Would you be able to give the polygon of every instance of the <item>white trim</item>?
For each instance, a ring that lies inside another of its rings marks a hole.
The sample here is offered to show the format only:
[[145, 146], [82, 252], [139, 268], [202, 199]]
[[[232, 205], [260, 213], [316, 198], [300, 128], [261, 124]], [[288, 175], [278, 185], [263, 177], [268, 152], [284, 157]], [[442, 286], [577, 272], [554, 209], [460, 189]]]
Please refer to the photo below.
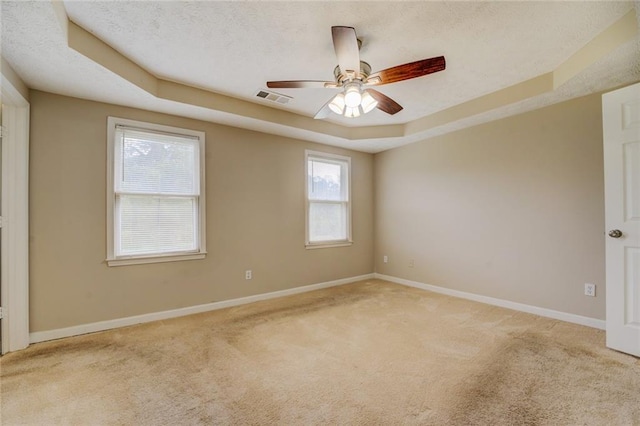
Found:
[[334, 242], [330, 241], [329, 242], [317, 243], [312, 243], [305, 246], [306, 249], [320, 249], [325, 248], [344, 247], [353, 245], [353, 242], [349, 241]]
[[[206, 243], [205, 154], [205, 132], [109, 116], [107, 120], [107, 197], [106, 204], [107, 210], [106, 214], [107, 222], [107, 252], [106, 261], [108, 266], [118, 266], [203, 259], [207, 254]], [[197, 173], [199, 177], [198, 188], [198, 194], [188, 195], [197, 199], [197, 214], [196, 222], [197, 230], [197, 250], [192, 252], [159, 254], [136, 256], [116, 256], [115, 239], [115, 234], [118, 228], [116, 224], [117, 218], [115, 213], [116, 205], [115, 171], [119, 161], [115, 138], [118, 127], [133, 129], [137, 131], [171, 135], [198, 140], [198, 168]]]
[[182, 261], [204, 259], [206, 256], [206, 252], [200, 252], [196, 254], [181, 254], [177, 255], [155, 256], [142, 257], [144, 256], [125, 258], [120, 258], [112, 260], [107, 259], [108, 266], [122, 266], [138, 264], [144, 264], [164, 262]]
[[375, 278], [384, 280], [437, 293], [474, 301], [528, 313], [594, 328], [602, 330], [606, 329], [606, 322], [602, 320], [539, 307], [475, 294], [446, 288], [395, 277], [377, 273], [373, 273]]
[[101, 331], [159, 320], [167, 319], [200, 313], [266, 300], [322, 289], [374, 278], [374, 273], [341, 279], [283, 290], [223, 301], [170, 310], [86, 324], [58, 329], [30, 333], [30, 342], [34, 343]]
[[29, 103], [3, 74], [1, 83], [2, 97], [2, 125], [5, 129], [2, 139], [2, 210], [0, 214], [3, 219], [1, 242], [1, 264], [0, 288], [4, 317], [2, 321], [2, 353], [24, 349], [29, 345], [29, 223], [28, 197], [29, 183], [28, 177], [29, 161]]

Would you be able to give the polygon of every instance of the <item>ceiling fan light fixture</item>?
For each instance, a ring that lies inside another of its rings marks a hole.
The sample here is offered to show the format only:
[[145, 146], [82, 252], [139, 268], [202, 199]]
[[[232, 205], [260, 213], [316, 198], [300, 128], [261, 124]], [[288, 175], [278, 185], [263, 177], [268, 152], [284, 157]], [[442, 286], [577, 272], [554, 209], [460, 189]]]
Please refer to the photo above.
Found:
[[345, 86], [345, 90], [344, 94], [345, 102], [346, 106], [352, 108], [357, 108], [361, 104], [362, 98], [360, 87], [359, 83], [350, 83]]
[[377, 107], [378, 103], [378, 101], [374, 99], [372, 95], [366, 91], [364, 91], [362, 95], [362, 97], [361, 106], [364, 114], [366, 114], [373, 110], [373, 109]]
[[332, 112], [348, 118], [355, 118], [367, 113], [374, 109], [379, 104], [368, 91], [362, 91], [362, 83], [357, 81], [354, 82], [350, 82], [344, 85], [344, 92], [336, 95], [328, 105]]
[[331, 110], [335, 113], [339, 115], [342, 115], [344, 111], [345, 107], [345, 95], [342, 93], [338, 93], [328, 105]]

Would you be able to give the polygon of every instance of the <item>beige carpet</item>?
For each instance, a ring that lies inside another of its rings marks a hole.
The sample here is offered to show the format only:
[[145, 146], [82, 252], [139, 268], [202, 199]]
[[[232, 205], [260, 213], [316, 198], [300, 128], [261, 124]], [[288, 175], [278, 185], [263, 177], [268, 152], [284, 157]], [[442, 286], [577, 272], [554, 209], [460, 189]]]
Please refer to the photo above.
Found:
[[102, 424], [145, 425], [179, 424], [290, 425], [334, 424], [347, 425], [640, 425], [640, 359], [605, 349], [602, 331], [378, 281], [370, 281], [198, 315], [34, 345], [28, 349], [1, 358], [1, 424], [71, 425]]

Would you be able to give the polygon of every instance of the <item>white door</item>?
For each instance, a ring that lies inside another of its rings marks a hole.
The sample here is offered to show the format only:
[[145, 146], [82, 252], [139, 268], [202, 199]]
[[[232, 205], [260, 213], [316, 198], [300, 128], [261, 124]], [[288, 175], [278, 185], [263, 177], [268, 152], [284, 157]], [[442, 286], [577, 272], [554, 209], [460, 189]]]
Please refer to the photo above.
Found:
[[635, 355], [640, 357], [640, 83], [603, 95], [603, 116], [605, 195], [606, 249], [606, 345], [613, 349]]

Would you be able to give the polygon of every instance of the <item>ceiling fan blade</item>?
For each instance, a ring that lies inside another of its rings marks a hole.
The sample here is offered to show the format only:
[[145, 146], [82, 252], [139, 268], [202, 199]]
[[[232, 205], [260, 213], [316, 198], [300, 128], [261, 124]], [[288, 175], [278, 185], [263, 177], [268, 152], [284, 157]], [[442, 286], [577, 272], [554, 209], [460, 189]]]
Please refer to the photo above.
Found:
[[271, 81], [267, 82], [267, 87], [270, 88], [316, 88], [335, 87], [336, 83], [328, 81], [313, 81], [300, 80], [296, 81]]
[[352, 71], [356, 73], [360, 71], [360, 62], [358, 42], [355, 29], [351, 27], [339, 26], [332, 26], [332, 35], [334, 47], [340, 69], [344, 75], [348, 73], [346, 72]]
[[318, 111], [314, 117], [314, 119], [324, 119], [328, 117], [332, 112], [329, 106], [330, 103], [334, 100], [335, 96], [332, 96]]
[[410, 79], [419, 77], [444, 70], [446, 66], [444, 55], [443, 56], [425, 59], [397, 66], [373, 73], [367, 78], [366, 85], [381, 85]]
[[328, 105], [330, 101], [329, 101], [318, 111], [314, 117], [314, 119], [324, 119], [328, 117], [331, 113], [331, 111]]
[[388, 114], [393, 115], [397, 113], [404, 108], [392, 99], [385, 95], [373, 89], [368, 89], [366, 90], [378, 103], [377, 108]]

